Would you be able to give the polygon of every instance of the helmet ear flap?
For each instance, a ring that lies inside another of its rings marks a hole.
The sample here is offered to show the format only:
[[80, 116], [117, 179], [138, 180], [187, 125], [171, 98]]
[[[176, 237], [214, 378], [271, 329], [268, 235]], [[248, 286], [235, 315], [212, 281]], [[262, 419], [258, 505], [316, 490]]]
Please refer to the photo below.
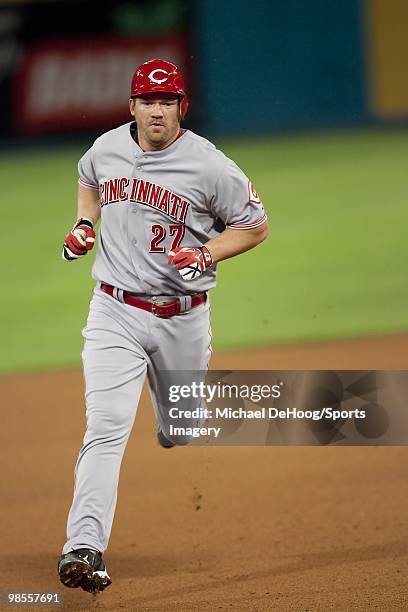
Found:
[[181, 119], [184, 119], [187, 113], [188, 108], [189, 104], [188, 99], [186, 95], [185, 95], [181, 97], [180, 106], [180, 113]]

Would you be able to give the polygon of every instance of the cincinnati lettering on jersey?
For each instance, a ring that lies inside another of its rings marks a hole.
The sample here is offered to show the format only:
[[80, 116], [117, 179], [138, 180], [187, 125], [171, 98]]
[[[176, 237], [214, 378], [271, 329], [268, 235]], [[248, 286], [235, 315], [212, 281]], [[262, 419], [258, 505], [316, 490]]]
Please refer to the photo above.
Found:
[[189, 205], [187, 201], [176, 194], [162, 187], [151, 182], [140, 179], [114, 178], [106, 181], [100, 184], [99, 189], [101, 207], [114, 203], [127, 200], [138, 204], [142, 204], [156, 209], [162, 212], [166, 215], [182, 223], [184, 223]]

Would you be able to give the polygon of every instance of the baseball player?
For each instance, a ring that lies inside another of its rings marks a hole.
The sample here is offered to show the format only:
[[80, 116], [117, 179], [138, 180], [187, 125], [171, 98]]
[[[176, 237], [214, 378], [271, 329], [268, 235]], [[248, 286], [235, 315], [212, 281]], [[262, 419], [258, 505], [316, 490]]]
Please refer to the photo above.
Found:
[[[75, 468], [75, 489], [67, 525], [67, 539], [58, 562], [59, 579], [67, 587], [79, 587], [90, 592], [101, 591], [111, 584], [102, 556], [108, 545], [115, 509], [121, 461], [133, 424], [146, 373], [158, 426], [158, 440], [163, 447], [188, 444], [191, 438], [170, 435], [168, 386], [163, 383], [163, 371], [167, 377], [174, 370], [207, 370], [211, 351], [210, 308], [208, 291], [216, 285], [216, 263], [244, 252], [260, 244], [267, 236], [267, 220], [263, 206], [252, 184], [239, 167], [207, 140], [180, 126], [188, 107], [188, 99], [179, 69], [167, 61], [155, 59], [141, 65], [133, 75], [129, 105], [132, 121], [101, 135], [79, 161], [78, 220], [64, 240], [62, 255], [65, 260], [72, 261], [84, 256], [94, 247], [96, 223], [100, 220], [98, 247], [92, 274], [96, 282], [84, 335], [83, 363], [85, 387], [87, 428]], [[196, 419], [184, 419], [176, 424], [194, 427], [200, 424]], [[240, 307], [232, 302], [228, 308]]]

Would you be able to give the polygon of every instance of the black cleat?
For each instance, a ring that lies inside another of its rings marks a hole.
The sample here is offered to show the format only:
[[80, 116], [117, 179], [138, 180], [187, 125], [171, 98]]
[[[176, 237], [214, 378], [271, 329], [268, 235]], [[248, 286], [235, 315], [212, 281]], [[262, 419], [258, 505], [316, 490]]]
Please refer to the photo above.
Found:
[[172, 448], [176, 445], [171, 441], [166, 438], [161, 429], [158, 429], [157, 434], [157, 439], [160, 446], [164, 448]]
[[58, 562], [58, 571], [60, 579], [63, 585], [69, 588], [76, 588], [80, 587], [84, 590], [91, 593], [96, 593], [103, 590], [109, 586], [112, 582], [108, 574], [100, 552], [83, 548], [66, 553], [61, 556]]

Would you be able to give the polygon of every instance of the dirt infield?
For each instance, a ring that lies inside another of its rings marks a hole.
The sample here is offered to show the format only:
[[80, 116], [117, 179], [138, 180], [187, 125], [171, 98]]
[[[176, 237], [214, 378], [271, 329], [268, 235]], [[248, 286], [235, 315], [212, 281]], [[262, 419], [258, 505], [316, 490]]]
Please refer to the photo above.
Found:
[[[220, 610], [247, 611], [408, 610], [408, 532], [407, 515], [408, 447], [238, 447], [216, 448], [188, 447], [166, 450], [157, 447], [148, 395], [144, 392], [123, 463], [115, 523], [106, 560], [114, 582], [108, 591], [95, 597], [81, 591], [62, 588], [56, 574], [56, 560], [64, 540], [66, 516], [72, 497], [73, 469], [85, 426], [82, 392], [82, 375], [76, 371], [0, 377], [2, 404], [1, 544], [0, 548], [1, 592], [58, 592], [64, 595], [64, 606], [24, 606], [20, 609], [83, 611], [87, 610], [166, 611]], [[408, 336], [291, 347], [272, 348], [214, 355], [212, 368], [245, 369], [407, 369]]]

